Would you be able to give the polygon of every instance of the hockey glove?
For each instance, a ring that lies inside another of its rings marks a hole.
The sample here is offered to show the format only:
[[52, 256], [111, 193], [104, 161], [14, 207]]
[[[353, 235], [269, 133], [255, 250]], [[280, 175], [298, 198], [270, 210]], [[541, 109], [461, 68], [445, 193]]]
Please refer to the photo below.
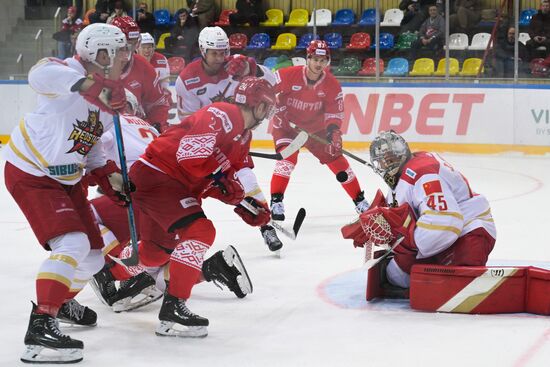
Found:
[[213, 179], [212, 187], [208, 189], [204, 196], [212, 197], [230, 205], [236, 205], [242, 201], [245, 195], [244, 189], [238, 178], [234, 169], [230, 168], [225, 172], [223, 172], [219, 169], [207, 177]]
[[[345, 239], [352, 239], [354, 247], [362, 247], [370, 240], [367, 236], [363, 227], [362, 220], [363, 216], [361, 215], [357, 220], [341, 228], [341, 233]], [[365, 213], [367, 213], [371, 210], [378, 207], [388, 207], [384, 196], [380, 189], [378, 189], [374, 198], [369, 208]]]
[[250, 75], [254, 76], [256, 72], [256, 63], [253, 58], [242, 55], [236, 54], [226, 58], [226, 62], [225, 69], [228, 74], [233, 77], [237, 79], [246, 76]]
[[328, 154], [334, 157], [338, 156], [342, 154], [342, 133], [340, 129], [335, 125], [329, 125], [327, 128], [327, 139], [330, 144], [325, 148]]
[[119, 112], [124, 112], [126, 107], [126, 98], [124, 88], [121, 82], [108, 79], [105, 78], [98, 73], [94, 73], [93, 75], [88, 75], [88, 79], [94, 80], [94, 84], [85, 91], [81, 91], [80, 94], [90, 99], [92, 104], [93, 103], [100, 107], [105, 106], [107, 109]]
[[[114, 161], [109, 160], [105, 166], [92, 170], [90, 174], [100, 187], [106, 196], [107, 196], [117, 204], [123, 206], [128, 205], [128, 198], [124, 195], [122, 175], [118, 172], [120, 172]], [[135, 191], [135, 186], [131, 184], [130, 191]]]
[[271, 215], [270, 211], [266, 202], [261, 202], [251, 197], [246, 197], [245, 200], [257, 209], [259, 213], [255, 214], [239, 204], [233, 211], [238, 214], [245, 222], [251, 226], [263, 226], [270, 222]]

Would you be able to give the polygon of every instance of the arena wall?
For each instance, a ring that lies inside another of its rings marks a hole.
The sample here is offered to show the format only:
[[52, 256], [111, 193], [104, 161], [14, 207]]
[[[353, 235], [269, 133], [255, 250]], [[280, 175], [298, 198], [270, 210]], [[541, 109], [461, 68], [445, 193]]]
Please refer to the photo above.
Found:
[[[392, 129], [403, 135], [415, 149], [476, 153], [495, 153], [507, 151], [516, 151], [531, 154], [541, 154], [550, 153], [550, 86], [538, 85], [436, 84], [379, 83], [343, 83], [345, 116], [343, 130], [345, 134], [345, 147], [349, 149], [367, 149], [371, 140], [379, 131]], [[2, 81], [0, 85], [0, 141], [5, 144], [11, 131], [26, 112], [33, 110], [36, 98], [34, 92], [25, 81]], [[266, 123], [255, 131], [254, 147], [263, 148], [273, 147]], [[171, 111], [171, 122], [177, 122], [175, 105]], [[172, 94], [176, 95], [172, 85]]]

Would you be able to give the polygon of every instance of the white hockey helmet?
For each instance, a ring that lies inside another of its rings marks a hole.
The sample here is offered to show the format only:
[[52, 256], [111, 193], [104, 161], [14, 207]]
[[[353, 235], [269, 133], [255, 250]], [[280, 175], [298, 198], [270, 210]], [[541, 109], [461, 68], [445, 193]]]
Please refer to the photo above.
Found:
[[203, 28], [199, 34], [198, 40], [200, 52], [204, 58], [206, 54], [206, 50], [210, 49], [221, 50], [225, 50], [227, 57], [230, 53], [229, 41], [228, 36], [222, 28], [218, 26], [213, 27], [207, 27]]
[[151, 44], [155, 45], [155, 41], [152, 35], [148, 33], [141, 33], [141, 45], [147, 44]]
[[125, 88], [125, 93], [127, 105], [126, 111], [127, 113], [141, 118], [145, 117], [145, 113], [144, 113], [143, 109], [139, 103], [136, 96], [129, 90]]
[[120, 29], [111, 25], [100, 23], [95, 23], [85, 27], [79, 34], [77, 38], [75, 47], [77, 55], [84, 61], [90, 62], [100, 67], [104, 66], [97, 64], [96, 58], [99, 50], [105, 50], [108, 54], [110, 61], [109, 68], [113, 66], [114, 60], [118, 50], [127, 47], [126, 37]]
[[392, 189], [396, 186], [403, 166], [411, 157], [411, 151], [406, 141], [398, 134], [392, 130], [381, 132], [372, 142], [370, 146], [370, 158], [374, 171], [381, 176]]

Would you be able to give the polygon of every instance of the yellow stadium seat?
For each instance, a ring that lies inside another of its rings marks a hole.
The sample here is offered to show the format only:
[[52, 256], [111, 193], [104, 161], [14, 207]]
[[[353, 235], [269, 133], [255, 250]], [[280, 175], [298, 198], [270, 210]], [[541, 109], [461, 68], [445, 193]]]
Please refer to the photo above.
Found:
[[[449, 75], [452, 76], [456, 76], [459, 72], [459, 63], [457, 59], [453, 58], [449, 58], [450, 63], [449, 64]], [[437, 69], [434, 74], [436, 76], [445, 76], [446, 66], [446, 60], [445, 59], [441, 59], [438, 63], [438, 65]]]
[[[462, 70], [459, 74], [461, 76], [477, 76], [479, 69], [481, 66], [482, 60], [478, 58], [469, 58], [464, 61], [463, 65]], [[483, 68], [482, 71], [483, 73]]]
[[170, 36], [170, 33], [163, 33], [160, 37], [157, 44], [156, 49], [159, 50], [165, 50], [165, 39]]
[[289, 21], [285, 23], [285, 26], [307, 26], [308, 21], [309, 19], [309, 15], [308, 10], [304, 9], [293, 9], [290, 14], [289, 19]]
[[266, 11], [267, 20], [265, 22], [261, 22], [260, 25], [263, 26], [276, 26], [274, 27], [280, 26], [283, 24], [284, 18], [283, 11], [280, 9], [270, 9]]
[[434, 68], [435, 68], [433, 60], [428, 58], [420, 58], [415, 61], [412, 71], [408, 74], [411, 76], [431, 76], [434, 72]]
[[292, 33], [282, 33], [277, 37], [276, 44], [271, 47], [271, 49], [276, 50], [291, 50], [295, 48], [296, 46], [296, 35]]

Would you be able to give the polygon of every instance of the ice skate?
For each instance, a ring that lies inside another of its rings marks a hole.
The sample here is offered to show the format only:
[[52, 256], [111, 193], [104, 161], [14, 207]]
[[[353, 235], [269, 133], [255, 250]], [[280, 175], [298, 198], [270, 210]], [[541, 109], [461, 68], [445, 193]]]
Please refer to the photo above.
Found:
[[284, 197], [284, 194], [272, 194], [270, 206], [271, 213], [271, 217], [273, 220], [280, 221], [284, 221], [285, 219], [285, 214], [283, 201]]
[[163, 294], [161, 291], [156, 288], [154, 279], [146, 272], [143, 272], [125, 281], [121, 282], [119, 289], [116, 294], [112, 299], [113, 303], [112, 306], [114, 311], [117, 312], [130, 311], [147, 305], [161, 298]]
[[105, 265], [100, 272], [96, 273], [93, 277], [89, 282], [90, 285], [100, 300], [106, 305], [110, 306], [114, 303], [113, 299], [116, 295], [117, 291], [115, 284], [115, 280], [113, 276], [109, 271], [110, 267], [107, 265]]
[[74, 325], [89, 326], [95, 326], [97, 321], [97, 313], [89, 308], [82, 305], [74, 299], [71, 299], [63, 304], [59, 310], [57, 318], [60, 322]]
[[206, 281], [212, 281], [218, 285], [223, 284], [239, 298], [244, 298], [247, 294], [252, 293], [253, 287], [245, 267], [236, 249], [232, 246], [228, 246], [225, 250], [216, 252], [214, 255], [204, 261], [202, 268], [203, 275]]
[[80, 362], [83, 358], [83, 341], [73, 339], [66, 335], [62, 334], [59, 328], [56, 318], [46, 314], [36, 314], [36, 306], [33, 302], [33, 309], [30, 317], [29, 324], [24, 341], [26, 348], [20, 360], [25, 363], [47, 363], [64, 364]]
[[353, 201], [355, 205], [355, 209], [358, 214], [360, 214], [364, 212], [369, 209], [370, 205], [368, 201], [364, 198], [364, 193], [362, 190]]
[[283, 244], [278, 237], [276, 231], [272, 226], [268, 225], [264, 226], [263, 225], [260, 229], [264, 242], [268, 247], [270, 251], [275, 252], [279, 251], [283, 246]]
[[156, 330], [156, 335], [161, 336], [196, 338], [206, 337], [208, 334], [207, 327], [209, 323], [208, 319], [199, 316], [193, 313], [187, 308], [185, 299], [179, 299], [165, 292], [163, 301], [159, 316], [160, 323]]

